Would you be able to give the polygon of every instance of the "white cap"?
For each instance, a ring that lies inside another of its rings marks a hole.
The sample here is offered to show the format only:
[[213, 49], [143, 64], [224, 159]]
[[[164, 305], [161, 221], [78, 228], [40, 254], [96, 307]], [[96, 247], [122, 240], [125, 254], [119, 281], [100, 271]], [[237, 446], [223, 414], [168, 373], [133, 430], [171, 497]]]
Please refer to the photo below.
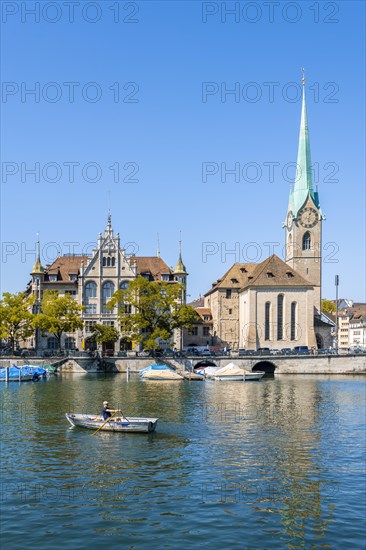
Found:
[[103, 405], [107, 405], [108, 403], [108, 401], [105, 401], [104, 400]]

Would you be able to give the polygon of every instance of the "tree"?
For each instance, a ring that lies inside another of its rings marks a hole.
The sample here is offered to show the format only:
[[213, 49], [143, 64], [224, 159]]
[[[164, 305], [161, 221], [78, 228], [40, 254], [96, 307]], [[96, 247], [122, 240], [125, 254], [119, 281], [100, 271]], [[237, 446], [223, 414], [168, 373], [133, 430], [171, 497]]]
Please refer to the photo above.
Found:
[[40, 328], [44, 334], [47, 332], [53, 334], [56, 338], [59, 350], [61, 347], [61, 337], [64, 332], [72, 332], [83, 327], [83, 323], [81, 319], [81, 313], [84, 308], [75, 301], [70, 294], [60, 296], [57, 291], [45, 291], [41, 305], [41, 313], [35, 316], [34, 323], [35, 327]]
[[119, 336], [118, 330], [112, 326], [103, 325], [99, 324], [95, 324], [93, 327], [93, 337], [97, 343], [104, 343], [115, 342], [118, 340]]
[[30, 296], [24, 292], [20, 292], [13, 294], [7, 292], [3, 294], [3, 298], [0, 302], [0, 338], [9, 339], [12, 350], [14, 353], [15, 345], [19, 340], [23, 340], [31, 336], [34, 332], [34, 328], [33, 324], [34, 316], [32, 312], [32, 307], [35, 300], [35, 296]]
[[117, 307], [121, 331], [127, 334], [130, 341], [143, 343], [144, 348], [153, 351], [159, 347], [159, 339], [164, 340], [170, 339], [175, 328], [190, 328], [197, 318], [197, 314], [193, 308], [182, 303], [182, 297], [184, 289], [183, 284], [163, 282], [150, 282], [141, 276], [131, 281], [127, 289], [117, 291], [107, 305], [111, 309]]
[[326, 299], [322, 299], [321, 303], [322, 305], [322, 311], [325, 313], [331, 313], [336, 312], [336, 305], [334, 302], [334, 301]]

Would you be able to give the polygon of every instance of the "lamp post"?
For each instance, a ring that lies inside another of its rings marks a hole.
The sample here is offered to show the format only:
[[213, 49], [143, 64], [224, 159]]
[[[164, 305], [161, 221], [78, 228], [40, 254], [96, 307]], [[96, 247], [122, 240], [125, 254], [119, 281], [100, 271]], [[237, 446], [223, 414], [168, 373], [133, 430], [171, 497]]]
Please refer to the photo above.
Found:
[[336, 275], [335, 277], [336, 297], [336, 331], [335, 329], [336, 334], [336, 338], [335, 347], [338, 352], [338, 340], [339, 322], [338, 303], [338, 295], [339, 279], [339, 275]]

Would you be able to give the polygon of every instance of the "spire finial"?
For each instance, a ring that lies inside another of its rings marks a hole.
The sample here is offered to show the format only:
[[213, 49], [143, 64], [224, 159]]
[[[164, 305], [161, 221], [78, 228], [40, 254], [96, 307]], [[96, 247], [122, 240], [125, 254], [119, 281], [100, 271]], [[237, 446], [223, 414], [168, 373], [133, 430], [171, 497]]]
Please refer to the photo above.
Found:
[[179, 239], [179, 255], [181, 259], [182, 249], [182, 232], [180, 229], [179, 234], [180, 238]]
[[306, 80], [305, 77], [305, 68], [303, 67], [301, 68], [302, 72], [302, 85], [304, 88]]
[[161, 258], [160, 257], [160, 246], [159, 233], [157, 233], [157, 257]]
[[37, 256], [36, 261], [40, 263], [40, 247], [39, 230], [36, 234], [37, 238]]

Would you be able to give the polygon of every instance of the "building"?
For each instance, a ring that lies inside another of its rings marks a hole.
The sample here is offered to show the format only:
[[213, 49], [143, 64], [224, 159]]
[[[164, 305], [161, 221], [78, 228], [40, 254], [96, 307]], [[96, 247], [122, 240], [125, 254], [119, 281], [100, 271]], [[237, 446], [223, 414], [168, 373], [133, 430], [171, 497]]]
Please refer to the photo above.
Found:
[[[41, 263], [38, 244], [38, 257], [31, 273], [32, 279], [26, 290], [36, 296], [35, 313], [39, 312], [44, 290], [56, 290], [60, 295], [69, 294], [81, 305], [85, 308], [82, 314], [84, 330], [64, 335], [62, 345], [66, 349], [80, 349], [93, 350], [97, 348], [92, 335], [93, 327], [96, 323], [118, 327], [117, 309], [110, 311], [106, 305], [116, 290], [126, 288], [131, 280], [141, 276], [150, 281], [180, 282], [184, 285], [182, 303], [186, 300], [186, 285], [188, 273], [183, 263], [180, 249], [178, 263], [173, 271], [164, 261], [159, 253], [155, 256], [140, 256], [128, 255], [125, 249], [121, 248], [119, 234], [114, 234], [109, 213], [106, 227], [103, 234], [99, 234], [96, 248], [92, 252], [90, 256], [80, 255], [67, 255], [58, 257], [52, 264], [44, 268]], [[119, 342], [103, 344], [103, 351], [109, 353], [130, 349], [134, 345], [121, 333]], [[37, 333], [37, 349], [52, 350], [56, 347], [56, 339], [51, 335], [43, 336]], [[180, 347], [180, 332], [176, 331], [175, 344]]]
[[321, 311], [321, 272], [322, 222], [325, 218], [321, 210], [318, 192], [313, 187], [309, 137], [305, 93], [305, 79], [303, 78], [303, 94], [295, 187], [290, 193], [285, 223], [283, 224], [286, 234], [286, 250], [285, 261], [274, 255], [258, 264], [235, 264], [219, 279], [213, 283], [212, 287], [205, 295], [205, 307], [211, 310], [213, 326], [213, 334], [222, 345], [234, 348], [256, 349], [260, 347], [281, 348], [303, 345], [310, 347], [323, 347], [333, 324]]
[[354, 306], [344, 309], [339, 312], [338, 321], [338, 348], [346, 350], [350, 348], [366, 347], [366, 304], [352, 302]]

